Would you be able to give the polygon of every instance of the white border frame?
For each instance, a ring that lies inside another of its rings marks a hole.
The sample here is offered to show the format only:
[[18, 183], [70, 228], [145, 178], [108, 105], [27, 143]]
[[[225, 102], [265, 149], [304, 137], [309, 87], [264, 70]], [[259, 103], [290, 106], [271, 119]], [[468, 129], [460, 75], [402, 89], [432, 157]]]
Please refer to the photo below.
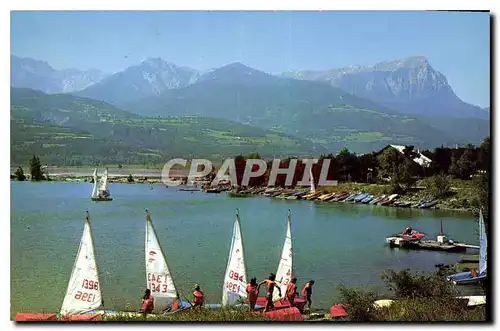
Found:
[[[169, 2], [167, 6], [162, 6], [157, 2], [147, 0], [135, 1], [126, 0], [116, 1], [100, 1], [96, 0], [72, 1], [44, 0], [46, 1], [27, 0], [13, 3], [1, 2], [2, 9], [0, 21], [2, 25], [2, 41], [9, 48], [9, 52], [2, 52], [2, 72], [5, 84], [1, 90], [4, 104], [2, 115], [5, 119], [0, 122], [3, 128], [0, 132], [3, 137], [2, 144], [3, 155], [10, 155], [10, 123], [9, 119], [10, 115], [10, 10], [154, 10], [256, 10], [387, 10], [469, 10], [473, 9], [490, 10], [494, 16], [500, 1], [484, 0], [477, 0], [473, 2], [461, 0], [445, 1], [420, 0], [415, 2], [383, 0], [371, 1], [354, 0], [344, 1], [299, 1], [283, 0], [270, 2], [262, 0], [256, 0], [243, 2], [226, 0], [210, 1], [194, 0], [188, 1], [184, 0], [177, 3]], [[4, 303], [4, 317], [1, 324], [8, 323], [8, 328], [15, 328], [15, 323], [10, 321], [10, 294], [7, 299], [6, 293], [10, 293], [10, 231], [2, 232], [5, 240], [1, 241], [3, 246], [2, 265], [9, 265], [8, 271], [3, 273]], [[9, 230], [10, 230], [10, 180], [7, 175], [10, 171], [10, 162], [4, 162], [1, 167], [0, 178], [4, 183], [5, 190], [2, 201], [3, 223], [9, 221]], [[153, 324], [160, 327], [176, 329], [182, 327], [178, 325]], [[491, 203], [500, 207], [500, 197], [493, 195], [496, 199]], [[144, 325], [130, 324], [128, 328], [139, 329]], [[279, 325], [270, 326], [259, 324], [261, 328], [271, 329]], [[494, 89], [492, 99], [497, 95], [498, 86], [493, 85]], [[495, 155], [499, 155], [500, 146], [495, 144]], [[493, 190], [500, 180], [496, 175]], [[99, 329], [104, 329], [104, 325], [100, 324], [93, 327]], [[498, 309], [494, 309], [493, 316], [498, 316]], [[346, 326], [332, 324], [337, 328], [345, 328]], [[219, 325], [204, 325], [211, 328], [219, 327]], [[494, 33], [494, 42], [498, 39], [498, 33]], [[500, 225], [495, 227], [495, 239]], [[307, 324], [303, 326], [292, 326], [302, 328], [312, 326]], [[495, 299], [495, 308], [499, 307], [499, 302]], [[442, 325], [430, 326], [432, 328], [442, 328]], [[249, 326], [240, 324], [234, 326], [245, 327]], [[401, 324], [396, 324], [397, 327], [405, 327]], [[451, 323], [450, 327], [458, 327]], [[9, 279], [5, 279], [7, 272]], [[120, 327], [127, 326], [121, 323]], [[54, 325], [50, 325], [43, 328], [48, 328]], [[496, 267], [494, 261], [492, 266]]]

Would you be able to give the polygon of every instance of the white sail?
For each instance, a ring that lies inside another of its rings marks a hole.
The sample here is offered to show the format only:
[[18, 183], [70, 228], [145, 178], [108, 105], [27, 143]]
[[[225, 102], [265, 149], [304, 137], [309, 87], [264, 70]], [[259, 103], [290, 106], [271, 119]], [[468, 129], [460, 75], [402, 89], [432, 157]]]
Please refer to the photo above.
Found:
[[61, 309], [61, 315], [72, 315], [83, 314], [91, 310], [97, 309], [101, 304], [102, 300], [100, 283], [95, 258], [94, 247], [89, 216], [87, 215], [83, 233], [71, 275]]
[[[287, 286], [291, 279], [292, 275], [292, 249], [291, 226], [290, 212], [289, 210], [287, 220], [287, 227], [285, 240], [282, 252], [280, 261], [276, 275], [276, 281], [282, 286], [280, 286], [282, 297], [285, 295]], [[273, 291], [273, 301], [279, 300], [280, 298], [278, 291]]]
[[146, 220], [145, 253], [146, 278], [147, 282], [147, 288], [151, 290], [151, 294], [154, 298], [154, 303], [155, 309], [163, 310], [168, 307], [175, 298], [177, 298], [177, 291], [167, 265], [166, 259], [157, 237], [156, 232], [148, 212], [147, 211]]
[[108, 169], [106, 168], [103, 175], [102, 174], [99, 190], [102, 191], [108, 191], [109, 193], [108, 186]]
[[93, 175], [93, 179], [94, 183], [93, 184], [92, 197], [97, 197], [98, 192], [97, 185], [98, 180], [97, 171], [97, 167], [94, 171]]
[[315, 193], [316, 191], [314, 181], [314, 177], [312, 172], [312, 168], [309, 169], [310, 179], [310, 184], [311, 188], [310, 189], [310, 193]]
[[480, 209], [479, 222], [480, 244], [480, 253], [479, 270], [479, 274], [483, 274], [487, 269], [487, 239], [485, 229], [484, 220], [483, 215], [481, 210]]
[[229, 305], [237, 303], [237, 301], [241, 299], [243, 300], [247, 298], [246, 288], [247, 284], [246, 279], [246, 269], [243, 249], [242, 238], [239, 219], [239, 214], [237, 211], [236, 219], [234, 223], [232, 239], [230, 248], [228, 261], [224, 279], [222, 299], [222, 305]]

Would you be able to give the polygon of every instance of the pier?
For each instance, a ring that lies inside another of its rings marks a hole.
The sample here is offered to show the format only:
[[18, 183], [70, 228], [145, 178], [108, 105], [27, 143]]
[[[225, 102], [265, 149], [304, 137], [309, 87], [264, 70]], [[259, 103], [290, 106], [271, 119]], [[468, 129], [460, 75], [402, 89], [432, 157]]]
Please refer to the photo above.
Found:
[[456, 246], [467, 248], [474, 249], [478, 249], [479, 251], [480, 247], [479, 245], [472, 245], [464, 243], [455, 243]]

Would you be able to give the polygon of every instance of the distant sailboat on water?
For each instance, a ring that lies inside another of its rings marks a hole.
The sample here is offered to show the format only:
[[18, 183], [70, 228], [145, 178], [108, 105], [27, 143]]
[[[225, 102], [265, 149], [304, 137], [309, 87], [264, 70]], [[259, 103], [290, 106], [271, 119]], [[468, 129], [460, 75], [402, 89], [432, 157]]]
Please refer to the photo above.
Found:
[[309, 169], [310, 181], [310, 193], [316, 193], [316, 190], [314, 181], [314, 177], [312, 172], [312, 168]]
[[98, 187], [97, 173], [97, 169], [94, 170], [93, 176], [94, 184], [92, 193], [91, 198], [92, 201], [111, 201], [113, 200], [110, 195], [110, 192], [108, 186], [108, 168], [106, 168], [103, 175], [102, 176], [100, 181], [99, 188]]

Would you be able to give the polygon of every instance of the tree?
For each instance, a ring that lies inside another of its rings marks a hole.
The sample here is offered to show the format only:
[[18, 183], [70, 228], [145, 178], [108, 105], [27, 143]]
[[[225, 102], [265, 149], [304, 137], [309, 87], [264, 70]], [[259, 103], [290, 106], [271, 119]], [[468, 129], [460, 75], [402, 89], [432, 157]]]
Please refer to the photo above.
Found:
[[134, 180], [131, 174], [130, 173], [127, 179], [128, 182], [130, 183], [134, 182]]
[[248, 154], [248, 155], [246, 159], [261, 159], [260, 155], [258, 154], [260, 153], [252, 153]]
[[358, 160], [357, 156], [353, 153], [350, 152], [347, 148], [343, 148], [338, 154], [336, 158], [338, 166], [339, 172], [339, 180], [346, 181], [355, 180], [353, 181], [360, 180], [359, 175], [356, 171]]
[[413, 159], [415, 156], [412, 145], [403, 151], [403, 153], [394, 148], [387, 148], [382, 154], [379, 161], [380, 177], [383, 178], [389, 178], [390, 190], [393, 193], [400, 193], [406, 190], [415, 184], [414, 172], [416, 168]]
[[442, 173], [435, 175], [430, 179], [429, 188], [429, 189], [433, 195], [437, 198], [444, 198], [448, 196], [450, 192], [450, 181], [449, 177]]
[[18, 181], [24, 181], [26, 178], [26, 176], [25, 176], [22, 168], [20, 167], [19, 166], [15, 173], [15, 176]]
[[453, 153], [452, 160], [450, 168], [450, 173], [455, 177], [461, 179], [470, 179], [472, 174], [475, 170], [475, 166], [476, 164], [474, 156], [473, 149], [468, 148], [463, 151], [459, 157], [458, 154], [459, 152]]
[[491, 161], [491, 153], [490, 155], [491, 147], [491, 142], [490, 137], [486, 137], [483, 141], [479, 148], [479, 153], [478, 168], [482, 170], [489, 170]]
[[33, 155], [32, 159], [30, 161], [30, 166], [31, 180], [38, 181], [43, 180], [43, 173], [41, 169], [41, 164], [39, 159], [37, 156]]
[[358, 169], [357, 173], [359, 173], [360, 179], [361, 181], [365, 181], [368, 183], [372, 183], [377, 176], [378, 161], [375, 153], [368, 153], [361, 155], [358, 159]]
[[490, 194], [490, 186], [489, 173], [485, 172], [478, 175], [480, 176], [475, 176], [473, 181], [475, 189], [476, 195], [475, 200], [474, 198], [473, 203], [477, 209], [474, 212], [475, 216], [479, 216], [479, 210], [481, 208], [484, 220], [486, 232], [488, 233], [490, 219], [489, 216], [489, 205], [491, 197]]
[[423, 174], [422, 167], [421, 165], [414, 161], [421, 155], [414, 150], [414, 146], [410, 145], [411, 146], [406, 146], [403, 151], [403, 154], [405, 158], [405, 162], [406, 172], [407, 172], [409, 177], [408, 178], [405, 183], [409, 186], [413, 185], [415, 181], [411, 179], [415, 177]]

